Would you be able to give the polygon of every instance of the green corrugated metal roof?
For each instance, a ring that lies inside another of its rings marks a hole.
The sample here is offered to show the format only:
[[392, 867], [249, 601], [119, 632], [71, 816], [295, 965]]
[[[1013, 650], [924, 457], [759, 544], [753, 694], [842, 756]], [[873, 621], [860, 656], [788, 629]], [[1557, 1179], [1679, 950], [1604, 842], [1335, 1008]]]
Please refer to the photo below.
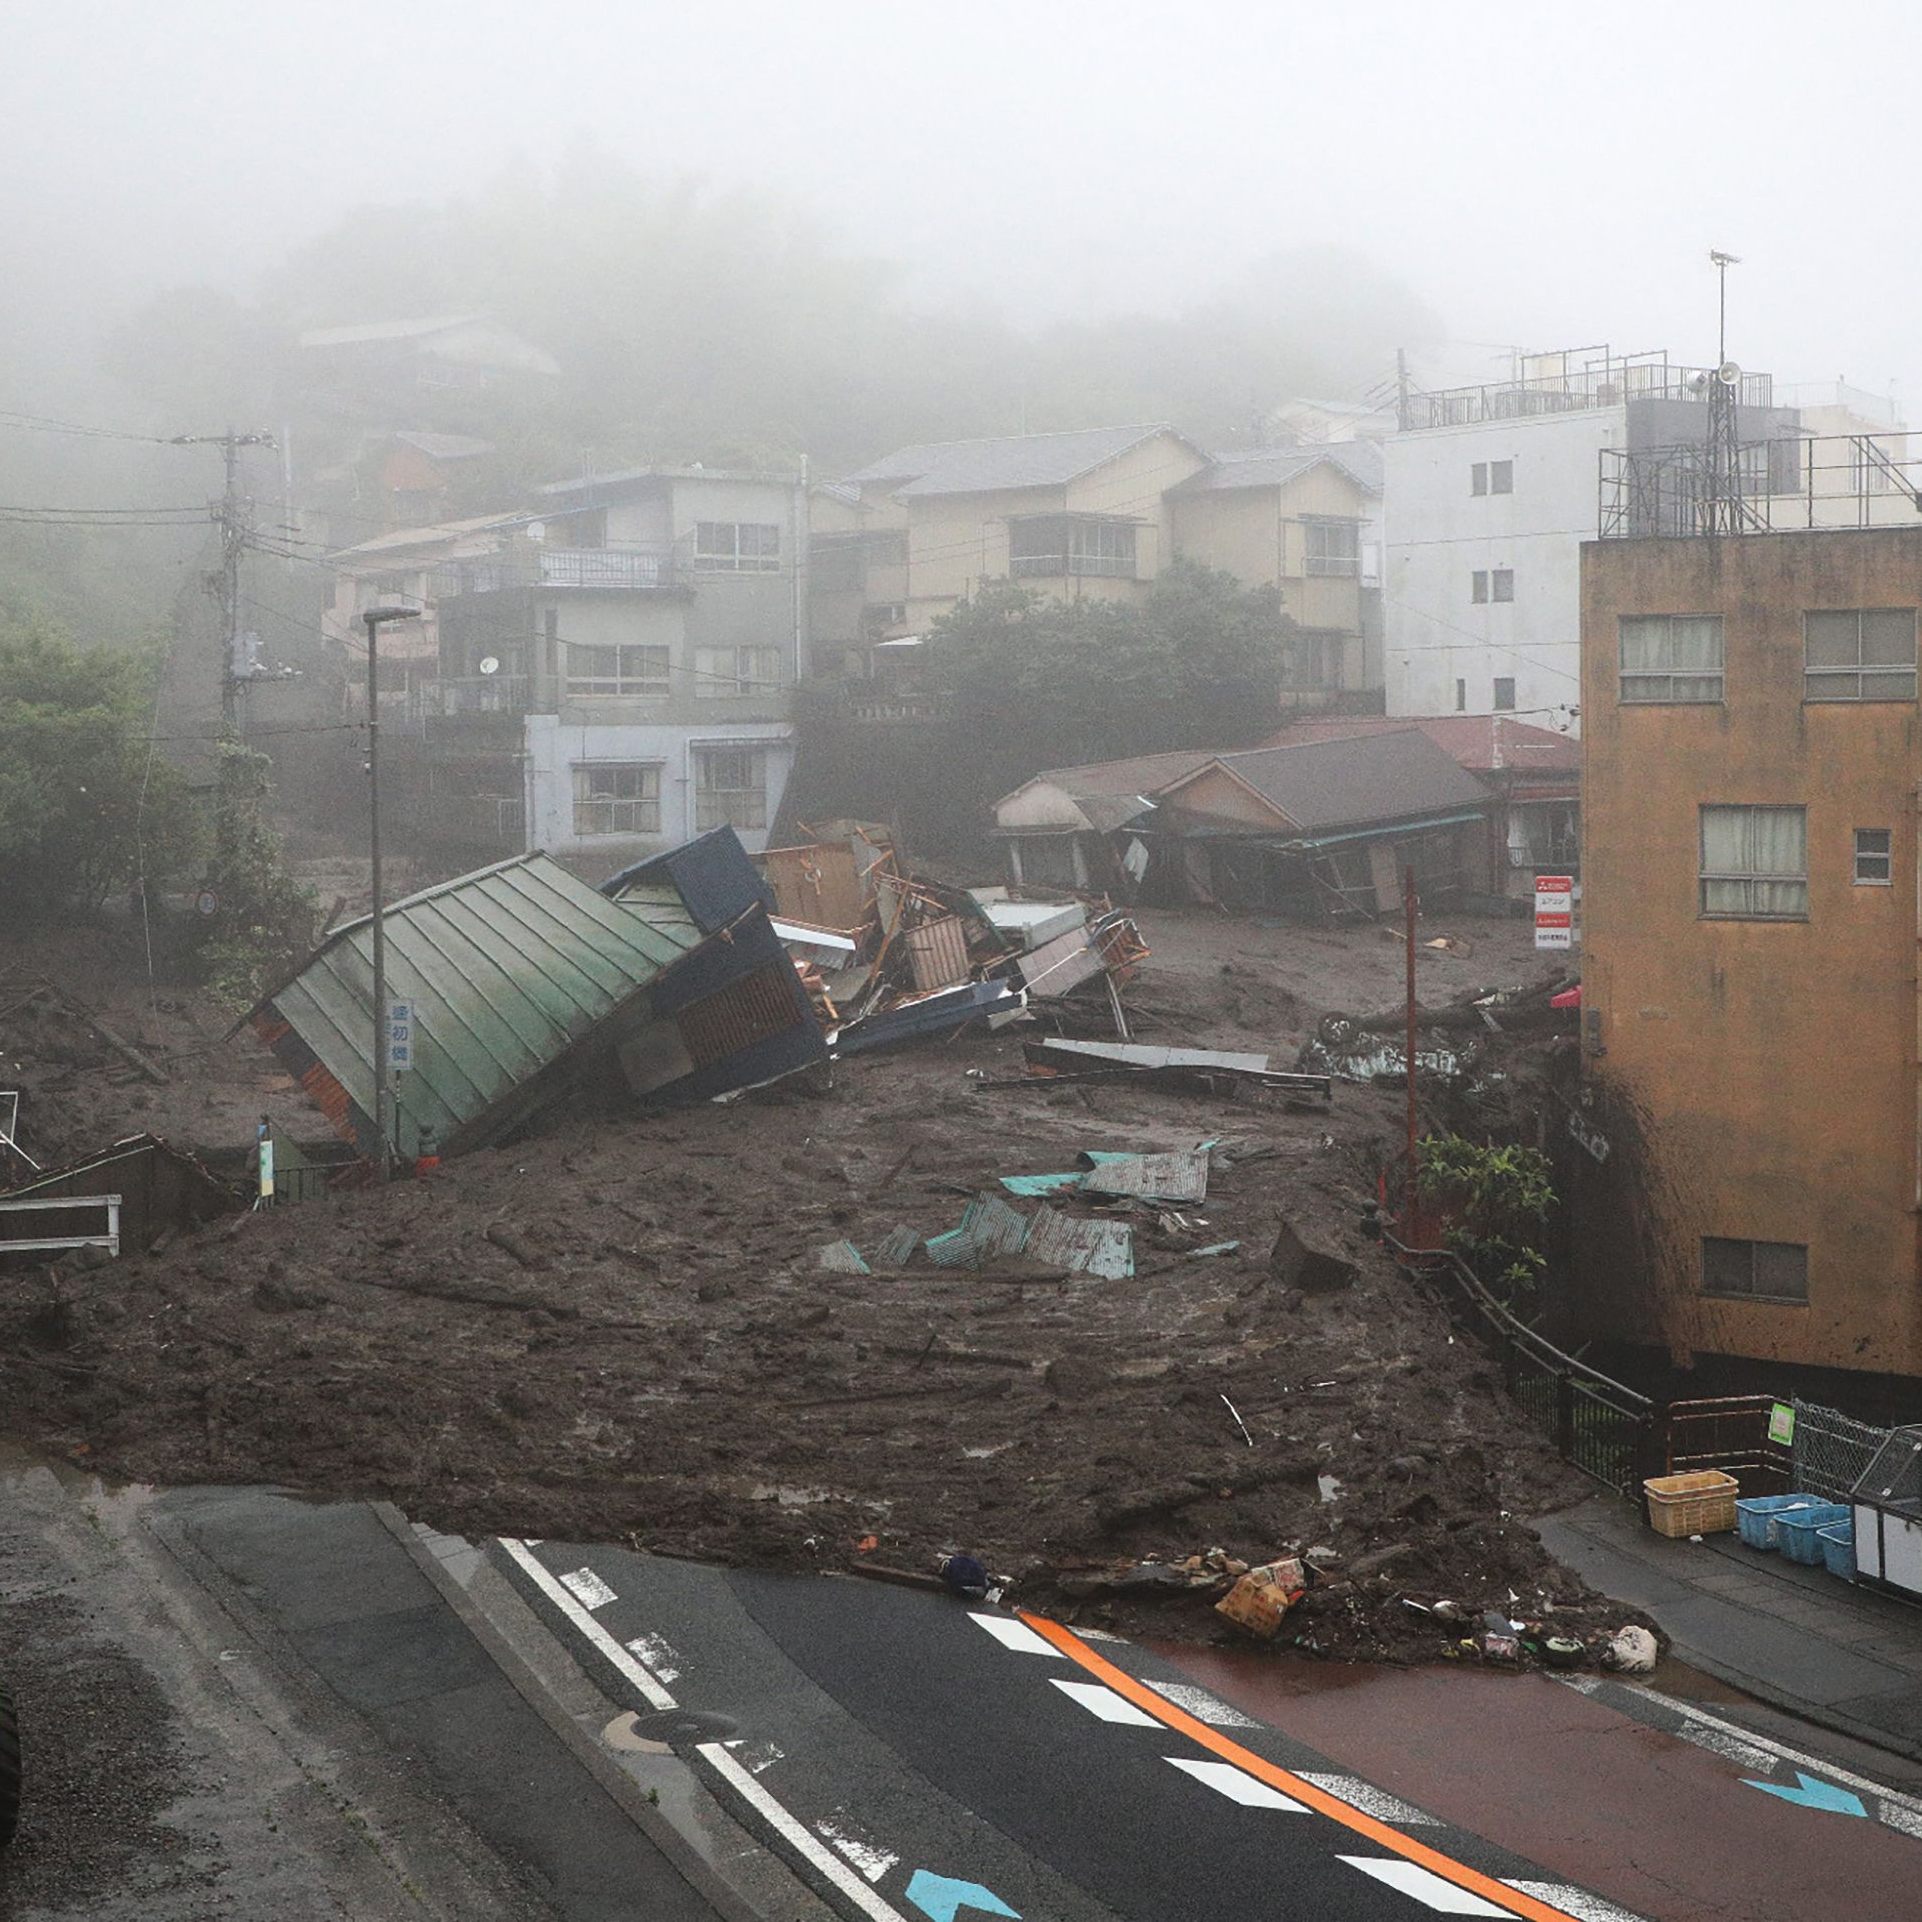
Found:
[[[399, 1078], [404, 1141], [425, 1129], [449, 1145], [699, 942], [699, 932], [679, 909], [655, 925], [645, 904], [616, 904], [540, 852], [497, 864], [399, 901], [384, 912], [388, 998], [414, 1003], [413, 1067]], [[373, 1112], [372, 922], [366, 917], [337, 929], [297, 977], [270, 998], [270, 1003], [365, 1113]]]

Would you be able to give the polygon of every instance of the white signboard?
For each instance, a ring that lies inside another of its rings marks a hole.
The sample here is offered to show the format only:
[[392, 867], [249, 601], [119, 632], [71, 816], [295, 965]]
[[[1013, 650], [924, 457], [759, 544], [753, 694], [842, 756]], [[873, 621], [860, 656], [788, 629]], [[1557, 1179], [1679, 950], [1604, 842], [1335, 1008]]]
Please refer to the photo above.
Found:
[[1572, 945], [1573, 899], [1573, 876], [1538, 874], [1535, 879], [1535, 947], [1539, 950], [1570, 950]]
[[389, 1003], [386, 1031], [387, 1062], [390, 1069], [397, 1071], [410, 1070], [412, 1064], [413, 1008], [411, 1000], [394, 1000]]

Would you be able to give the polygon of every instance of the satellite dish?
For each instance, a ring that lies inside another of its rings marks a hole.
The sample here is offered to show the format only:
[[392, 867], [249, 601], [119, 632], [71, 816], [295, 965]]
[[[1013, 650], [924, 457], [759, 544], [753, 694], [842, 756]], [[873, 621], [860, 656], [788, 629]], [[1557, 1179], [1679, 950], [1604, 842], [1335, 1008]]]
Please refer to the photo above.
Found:
[[528, 539], [535, 542], [540, 542], [544, 540], [546, 530], [544, 522], [540, 520], [533, 520], [526, 524], [525, 532]]
[[1718, 380], [1724, 385], [1735, 386], [1741, 379], [1742, 371], [1738, 364], [1731, 361], [1724, 361], [1716, 371]]
[[498, 672], [500, 665], [499, 658], [490, 655], [482, 658], [478, 664], [480, 673], [484, 676], [491, 676]]

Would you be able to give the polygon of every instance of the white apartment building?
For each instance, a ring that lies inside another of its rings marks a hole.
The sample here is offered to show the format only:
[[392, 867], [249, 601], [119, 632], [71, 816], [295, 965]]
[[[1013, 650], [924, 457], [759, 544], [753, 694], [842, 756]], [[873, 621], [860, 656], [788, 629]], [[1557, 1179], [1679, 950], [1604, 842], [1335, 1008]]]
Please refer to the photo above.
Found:
[[[360, 611], [380, 599], [420, 600], [427, 617], [383, 634], [381, 707], [396, 795], [393, 824], [400, 835], [472, 855], [544, 849], [591, 871], [610, 871], [720, 825], [733, 826], [749, 850], [764, 848], [794, 762], [793, 687], [807, 669], [807, 496], [798, 476], [651, 467], [544, 487], [533, 511], [387, 537], [334, 557], [339, 583], [329, 621], [350, 664], [365, 655], [357, 629]], [[350, 712], [365, 710], [349, 675]]]
[[[1714, 370], [1681, 366], [1662, 353], [1620, 356], [1600, 347], [1521, 357], [1511, 380], [1407, 397], [1401, 430], [1383, 443], [1386, 558], [1383, 587], [1387, 712], [1404, 716], [1512, 712], [1537, 724], [1575, 730], [1579, 721], [1579, 549], [1596, 534], [1603, 451], [1705, 443]], [[1773, 406], [1770, 376], [1741, 373], [1735, 380], [1739, 440], [1754, 444], [1789, 441], [1798, 433], [1794, 411]]]

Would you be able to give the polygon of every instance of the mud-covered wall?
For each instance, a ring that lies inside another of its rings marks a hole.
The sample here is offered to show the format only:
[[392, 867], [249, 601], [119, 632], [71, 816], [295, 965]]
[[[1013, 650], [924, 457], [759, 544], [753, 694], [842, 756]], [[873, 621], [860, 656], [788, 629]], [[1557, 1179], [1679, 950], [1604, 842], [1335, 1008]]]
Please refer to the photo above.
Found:
[[[1922, 598], [1922, 529], [1591, 543], [1583, 549], [1584, 876], [1584, 1069], [1592, 1120], [1611, 1152], [1582, 1175], [1580, 1303], [1597, 1335], [1666, 1344], [1679, 1360], [1697, 1351], [1857, 1369], [1922, 1372], [1922, 1290], [1917, 1289], [1917, 710], [1915, 701], [1804, 703], [1804, 613], [1811, 610], [1915, 607]], [[1808, 909], [1806, 919], [1708, 919], [1701, 912], [1700, 807], [1717, 803], [1806, 808]], [[1624, 706], [1619, 699], [1618, 618], [1638, 614], [1720, 614], [1725, 625], [1724, 699], [1714, 703]], [[1808, 1302], [1733, 1299], [1704, 1292], [1703, 1237], [1805, 1244]], [[1859, 884], [1854, 861], [1857, 828], [1892, 832], [1892, 885]]]

